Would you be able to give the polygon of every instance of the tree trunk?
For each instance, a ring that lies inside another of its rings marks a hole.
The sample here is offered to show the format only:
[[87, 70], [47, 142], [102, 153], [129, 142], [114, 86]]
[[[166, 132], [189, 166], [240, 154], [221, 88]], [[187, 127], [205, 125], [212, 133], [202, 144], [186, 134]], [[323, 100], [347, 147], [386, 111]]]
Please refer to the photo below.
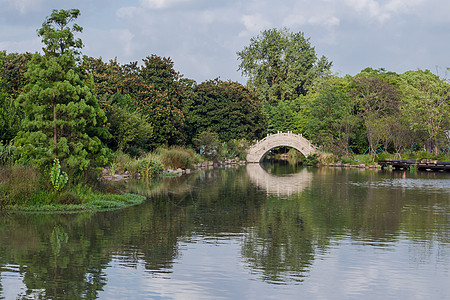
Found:
[[56, 103], [53, 103], [53, 120], [54, 124], [53, 129], [53, 136], [55, 147], [56, 149], [57, 145], [57, 126], [56, 122], [57, 118], [56, 113]]

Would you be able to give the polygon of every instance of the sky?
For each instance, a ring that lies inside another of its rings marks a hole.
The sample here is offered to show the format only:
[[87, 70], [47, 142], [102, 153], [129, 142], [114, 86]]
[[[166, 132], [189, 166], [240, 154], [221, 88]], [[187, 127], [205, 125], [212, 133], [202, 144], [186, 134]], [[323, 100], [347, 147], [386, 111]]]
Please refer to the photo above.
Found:
[[121, 64], [144, 59], [152, 54], [173, 59], [175, 69], [185, 77], [199, 82], [217, 78], [245, 83], [247, 79], [238, 70], [239, 61], [236, 52], [249, 45], [251, 39], [267, 29], [286, 28], [292, 32], [302, 32], [308, 37], [318, 56], [326, 56], [333, 64], [332, 71], [339, 76], [354, 75], [367, 67], [380, 68], [399, 73], [410, 70], [427, 69], [447, 78], [446, 70], [450, 65], [450, 1], [445, 0], [224, 0], [36, 0], [0, 0], [0, 49], [9, 52], [42, 52], [42, 43], [36, 32], [53, 9], [79, 8], [82, 14], [75, 22], [84, 28], [83, 33], [77, 35], [84, 43], [83, 54], [107, 61], [116, 58]]

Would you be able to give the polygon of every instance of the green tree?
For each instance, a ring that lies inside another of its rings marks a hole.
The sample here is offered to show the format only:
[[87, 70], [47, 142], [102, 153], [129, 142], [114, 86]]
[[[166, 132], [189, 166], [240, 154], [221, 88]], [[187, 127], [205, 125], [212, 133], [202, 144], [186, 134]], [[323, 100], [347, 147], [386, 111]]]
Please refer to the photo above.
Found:
[[349, 143], [358, 121], [357, 117], [354, 113], [354, 105], [351, 98], [347, 92], [348, 80], [335, 77], [331, 77], [323, 82], [318, 89], [317, 95], [314, 100], [310, 103], [310, 114], [308, 122], [305, 129], [305, 133], [314, 143], [324, 146], [326, 150], [330, 151], [337, 155], [349, 154]]
[[5, 92], [0, 84], [0, 142], [5, 142], [5, 144], [12, 140], [20, 129], [20, 125], [21, 123], [20, 119], [21, 115], [19, 110], [11, 96]]
[[201, 154], [210, 159], [216, 161], [221, 158], [222, 154], [220, 150], [222, 145], [219, 139], [219, 135], [215, 132], [209, 131], [211, 130], [207, 130], [198, 134], [198, 135], [193, 141], [195, 145]]
[[416, 71], [408, 71], [401, 75], [402, 78], [406, 84], [404, 88], [405, 92], [405, 100], [407, 103], [407, 108], [404, 112], [407, 116], [411, 126], [414, 131], [425, 131], [428, 136], [428, 145], [429, 149], [433, 149], [434, 153], [438, 155], [439, 149], [439, 141], [445, 138], [446, 131], [450, 129], [450, 85], [438, 76], [432, 73], [428, 70], [420, 70]]
[[221, 141], [229, 141], [233, 139], [245, 139], [249, 140], [258, 139], [265, 135], [265, 130], [267, 122], [266, 118], [262, 112], [262, 108], [261, 101], [257, 98], [255, 94], [237, 82], [227, 81], [223, 81], [216, 79], [201, 83], [194, 88], [195, 95], [188, 113], [186, 122], [189, 129], [189, 136], [193, 138], [203, 131], [209, 130], [217, 133]]
[[180, 144], [183, 140], [184, 117], [182, 103], [182, 95], [180, 83], [180, 74], [173, 69], [173, 61], [169, 58], [160, 57], [155, 55], [152, 55], [143, 59], [143, 65], [139, 71], [139, 76], [143, 83], [140, 88], [140, 92], [136, 98], [137, 104], [142, 108], [142, 112], [148, 116], [149, 122], [154, 126], [154, 142], [155, 146], [162, 145], [173, 145]]
[[309, 99], [305, 99], [308, 97], [301, 95], [297, 98], [292, 100], [287, 100], [281, 101], [276, 105], [273, 106], [266, 102], [263, 107], [263, 112], [267, 115], [268, 121], [268, 133], [275, 133], [279, 131], [284, 132], [291, 131], [294, 133], [302, 133], [307, 122], [307, 117], [308, 103]]
[[42, 26], [38, 31], [38, 36], [42, 37], [42, 42], [47, 46], [43, 48], [45, 55], [54, 56], [62, 55], [68, 52], [72, 52], [75, 56], [80, 53], [78, 49], [82, 49], [83, 45], [81, 38], [75, 39], [74, 33], [82, 33], [83, 28], [76, 24], [73, 24], [71, 28], [69, 24], [80, 16], [80, 11], [77, 9], [63, 10], [65, 9], [58, 10], [54, 9], [51, 14], [42, 25]]
[[108, 129], [111, 134], [108, 144], [112, 149], [123, 151], [136, 157], [144, 151], [148, 151], [148, 144], [153, 140], [153, 127], [148, 121], [148, 117], [145, 115], [138, 109], [129, 95], [124, 95], [117, 93], [104, 102], [107, 104], [105, 110], [108, 121]]
[[351, 93], [359, 115], [362, 119], [367, 130], [367, 139], [369, 143], [369, 149], [371, 154], [375, 155], [377, 148], [384, 139], [387, 139], [387, 122], [394, 120], [390, 117], [400, 114], [401, 95], [398, 89], [394, 84], [387, 82], [384, 78], [376, 76], [367, 77], [364, 73], [354, 77], [352, 82]]
[[[92, 160], [104, 160], [107, 150], [103, 145], [100, 138], [106, 138], [109, 134], [103, 125], [106, 120], [105, 114], [100, 108], [96, 98], [92, 93], [93, 88], [90, 77], [82, 73], [76, 63], [75, 54], [82, 44], [77, 40], [73, 40], [73, 35], [67, 35], [67, 24], [79, 15], [75, 10], [67, 11], [66, 10], [54, 11], [39, 31], [39, 35], [44, 37], [43, 41], [47, 45], [44, 57], [36, 53], [29, 63], [25, 76], [28, 82], [23, 91], [17, 99], [24, 112], [25, 116], [22, 124], [22, 128], [15, 140], [17, 146], [16, 150], [21, 162], [34, 164], [42, 166], [49, 163], [55, 156], [65, 163], [73, 170], [85, 170]], [[81, 27], [74, 25], [75, 31], [81, 31]]]
[[8, 54], [4, 51], [0, 51], [0, 140], [7, 144], [16, 136], [21, 127], [21, 121], [23, 118], [23, 113], [18, 106], [15, 101], [26, 81], [24, 77], [27, 62], [31, 56], [30, 54], [18, 54], [14, 53]]
[[281, 101], [294, 99], [301, 95], [305, 96], [314, 79], [328, 74], [332, 63], [328, 61], [326, 57], [317, 58], [314, 47], [310, 44], [309, 38], [305, 38], [303, 32], [292, 33], [285, 29], [271, 29], [263, 31], [260, 35], [251, 39], [250, 44], [237, 54], [240, 61], [239, 69], [243, 74], [249, 78], [247, 85], [256, 91], [260, 99], [274, 105]]

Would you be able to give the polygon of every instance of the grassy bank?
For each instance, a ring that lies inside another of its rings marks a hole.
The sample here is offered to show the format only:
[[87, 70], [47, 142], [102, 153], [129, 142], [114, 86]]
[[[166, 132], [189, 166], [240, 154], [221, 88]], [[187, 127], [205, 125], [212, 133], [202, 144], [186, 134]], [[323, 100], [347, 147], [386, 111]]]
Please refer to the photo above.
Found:
[[21, 211], [36, 212], [69, 212], [92, 211], [96, 212], [101, 211], [120, 209], [135, 205], [141, 204], [147, 198], [143, 196], [132, 194], [112, 194], [92, 193], [85, 197], [82, 203], [78, 204], [60, 204], [56, 203], [44, 204], [26, 204], [6, 205], [2, 208], [5, 210]]
[[70, 184], [59, 190], [52, 187], [48, 176], [37, 169], [29, 166], [17, 165], [5, 165], [0, 170], [0, 210], [29, 211], [98, 211], [118, 209], [142, 203], [146, 198], [142, 196], [124, 193], [121, 191], [120, 186], [114, 186], [96, 181], [90, 184]]

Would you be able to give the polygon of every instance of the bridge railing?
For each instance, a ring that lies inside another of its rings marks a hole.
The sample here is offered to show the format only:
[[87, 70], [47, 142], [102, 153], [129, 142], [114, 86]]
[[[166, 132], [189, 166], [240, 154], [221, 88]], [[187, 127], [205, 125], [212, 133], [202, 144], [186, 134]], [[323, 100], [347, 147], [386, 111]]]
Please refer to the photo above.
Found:
[[260, 140], [254, 143], [252, 146], [255, 146], [266, 141], [268, 139], [274, 136], [290, 136], [304, 138], [302, 135], [303, 134], [293, 134], [292, 131], [288, 131], [287, 133], [284, 133], [280, 131], [276, 132], [278, 133], [271, 134], [267, 134], [267, 136]]

